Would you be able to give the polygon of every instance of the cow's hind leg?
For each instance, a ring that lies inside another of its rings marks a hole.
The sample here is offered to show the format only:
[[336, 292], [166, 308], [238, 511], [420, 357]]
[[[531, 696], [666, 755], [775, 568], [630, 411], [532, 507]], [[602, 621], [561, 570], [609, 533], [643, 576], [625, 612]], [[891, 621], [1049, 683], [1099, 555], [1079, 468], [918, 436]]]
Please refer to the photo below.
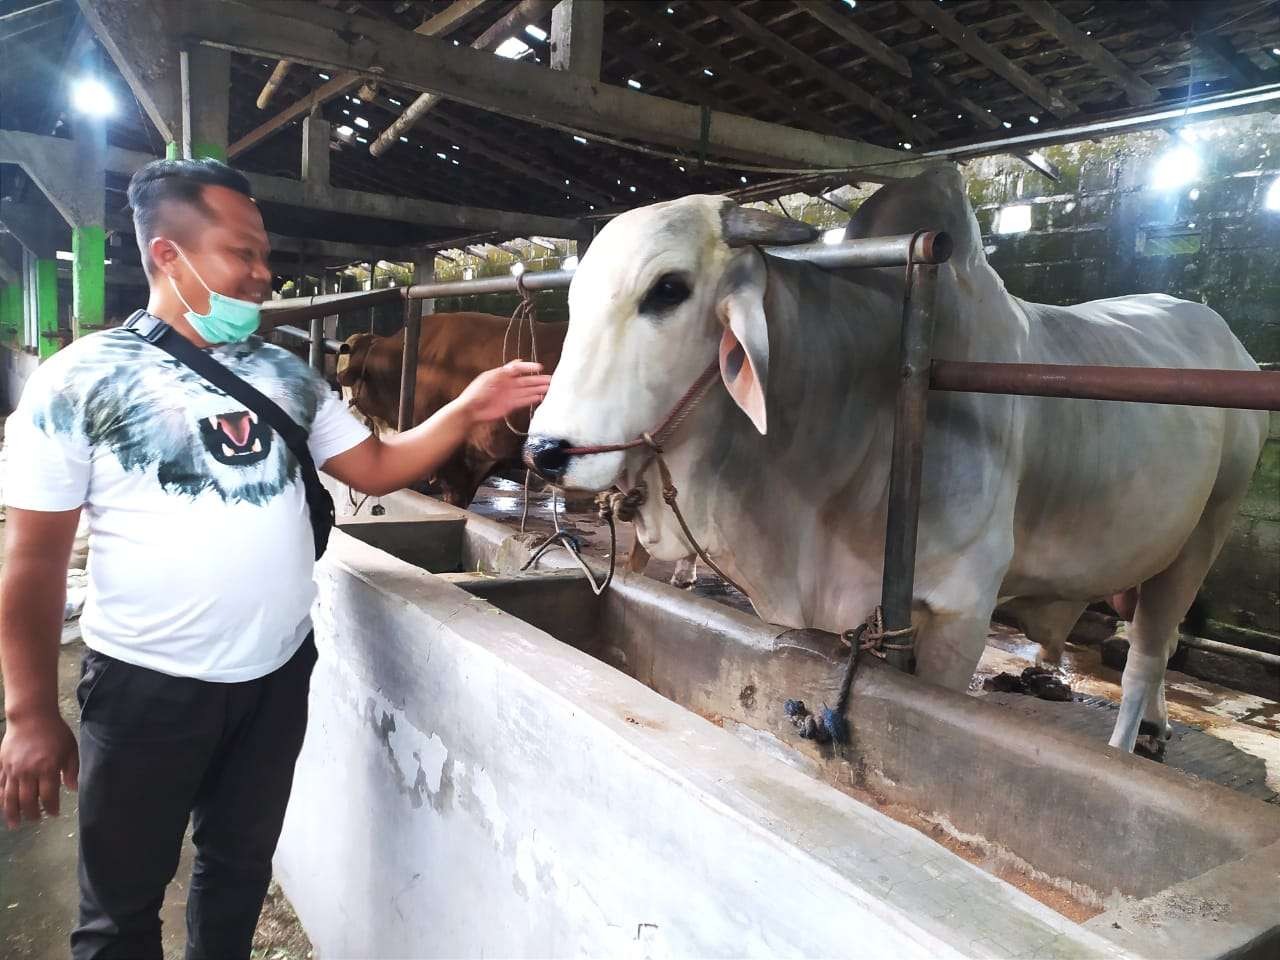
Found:
[[1190, 607], [1229, 530], [1235, 507], [1234, 501], [1208, 509], [1173, 563], [1163, 571], [1140, 585], [1132, 627], [1128, 632], [1129, 653], [1122, 677], [1122, 695], [1118, 718], [1109, 745], [1132, 752], [1145, 720], [1155, 744], [1154, 753], [1161, 754], [1171, 732], [1168, 722], [1164, 683], [1167, 662], [1177, 646], [1178, 626]]
[[1066, 640], [1087, 605], [1084, 601], [1073, 600], [1045, 601], [1019, 598], [1004, 605], [1016, 617], [1027, 637], [1041, 647], [1037, 655], [1036, 665], [1046, 670], [1056, 670], [1060, 663]]

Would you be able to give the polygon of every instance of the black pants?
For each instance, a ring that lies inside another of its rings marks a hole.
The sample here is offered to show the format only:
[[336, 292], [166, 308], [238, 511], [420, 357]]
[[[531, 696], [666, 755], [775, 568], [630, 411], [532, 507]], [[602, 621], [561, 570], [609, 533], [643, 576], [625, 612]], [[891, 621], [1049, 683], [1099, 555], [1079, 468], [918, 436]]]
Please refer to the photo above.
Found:
[[162, 960], [160, 912], [167, 884], [174, 877], [188, 820], [192, 818], [196, 855], [187, 904], [187, 959], [192, 960], [246, 958], [271, 875], [271, 860], [278, 840], [307, 719], [307, 699], [316, 650], [310, 636], [287, 664], [263, 678], [234, 684], [168, 676], [88, 650], [77, 692], [81, 708], [79, 799], [79, 923], [71, 937], [72, 957]]

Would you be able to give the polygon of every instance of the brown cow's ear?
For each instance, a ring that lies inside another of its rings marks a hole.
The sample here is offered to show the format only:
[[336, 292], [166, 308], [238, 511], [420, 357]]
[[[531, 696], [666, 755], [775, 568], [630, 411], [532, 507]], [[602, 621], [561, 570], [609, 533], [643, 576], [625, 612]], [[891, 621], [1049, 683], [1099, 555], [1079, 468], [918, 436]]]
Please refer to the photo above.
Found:
[[767, 282], [767, 273], [761, 255], [755, 251], [744, 251], [726, 272], [717, 306], [717, 314], [724, 326], [719, 351], [721, 375], [727, 389], [737, 405], [746, 413], [760, 434], [767, 434], [767, 417], [766, 402], [769, 360], [769, 344], [764, 299]]

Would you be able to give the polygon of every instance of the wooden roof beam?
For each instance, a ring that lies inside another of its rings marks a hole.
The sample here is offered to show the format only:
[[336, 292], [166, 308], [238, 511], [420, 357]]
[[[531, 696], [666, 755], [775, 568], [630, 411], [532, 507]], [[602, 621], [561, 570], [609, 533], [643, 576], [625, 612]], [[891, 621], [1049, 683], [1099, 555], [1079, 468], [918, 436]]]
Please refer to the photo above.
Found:
[[904, 0], [905, 7], [920, 20], [933, 27], [936, 31], [969, 56], [983, 64], [1041, 106], [1063, 120], [1079, 112], [1079, 107], [1060, 92], [1051, 90], [1040, 81], [1013, 63], [994, 47], [983, 41], [972, 27], [961, 24], [932, 0]]
[[588, 81], [569, 73], [556, 73], [534, 64], [500, 58], [434, 38], [426, 38], [361, 17], [351, 17], [320, 7], [307, 6], [304, 15], [296, 4], [259, 0], [254, 5], [228, 0], [185, 0], [183, 7], [187, 40], [277, 58], [286, 57], [318, 67], [379, 74], [387, 83], [439, 94], [453, 100], [530, 122], [586, 129], [617, 137], [629, 137], [689, 150], [704, 145], [709, 154], [745, 161], [827, 167], [858, 167], [861, 180], [907, 175], [920, 161], [910, 154], [862, 142], [700, 108], [627, 89]]
[[[438, 116], [423, 123], [425, 129], [436, 135], [451, 139], [494, 162], [507, 167], [571, 195], [588, 204], [610, 205], [615, 201], [600, 191], [599, 184], [593, 184], [575, 172], [577, 187], [571, 190], [563, 185], [563, 175], [556, 176], [555, 172], [539, 168], [530, 163], [527, 151], [519, 159], [510, 152], [484, 143], [478, 131], [456, 118]], [[402, 108], [385, 93], [379, 93], [365, 103], [371, 108], [382, 111], [394, 118]], [[353, 148], [340, 154], [345, 164], [356, 162], [358, 145], [341, 138], [340, 142]], [[378, 180], [378, 185], [401, 193], [405, 191], [404, 185], [385, 180]], [[329, 123], [341, 125], [347, 120], [334, 116]], [[304, 165], [306, 154], [306, 139], [304, 134]], [[476, 143], [472, 144], [464, 142], [464, 137]], [[287, 81], [290, 88], [297, 86], [291, 81]], [[297, 95], [297, 90], [289, 89], [290, 94]], [[421, 181], [421, 171], [418, 171], [417, 180]], [[464, 177], [467, 187], [472, 184]], [[370, 180], [366, 172], [363, 179]], [[243, 71], [252, 75], [252, 71]]]
[[427, 36], [441, 36], [456, 31], [476, 17], [490, 0], [455, 0], [448, 7], [422, 23], [418, 31]]
[[436, 120], [428, 121], [424, 124], [431, 132], [441, 134], [454, 140], [466, 149], [516, 173], [549, 186], [589, 204], [608, 206], [613, 203], [611, 198], [590, 187], [579, 184], [565, 184], [566, 177], [560, 177], [532, 165], [508, 151], [494, 147], [482, 141], [475, 131], [450, 118], [444, 126]]
[[1239, 52], [1227, 38], [1218, 35], [1196, 32], [1193, 36], [1193, 41], [1197, 47], [1209, 53], [1220, 63], [1234, 83], [1241, 88], [1248, 88], [1263, 85], [1271, 81], [1269, 75], [1259, 68], [1247, 57]]
[[[532, 163], [527, 150], [516, 153], [508, 145], [506, 149], [487, 142], [479, 130], [454, 117], [437, 114], [422, 123], [421, 127], [433, 135], [446, 138], [499, 165], [568, 194], [586, 204], [609, 205], [615, 201], [601, 190], [600, 186], [574, 171], [575, 183], [570, 186], [563, 185], [564, 175]], [[379, 93], [366, 103], [375, 110], [380, 110], [392, 117], [398, 116], [401, 108], [385, 93]], [[355, 160], [354, 152], [348, 155], [344, 153], [344, 161]]]
[[[342, 95], [366, 79], [366, 75], [358, 71], [343, 71], [302, 99], [295, 102], [227, 147], [228, 159], [232, 159], [262, 142], [289, 125], [295, 120], [309, 113], [330, 100]], [[470, 0], [458, 0], [451, 7], [424, 22], [412, 32], [425, 36], [443, 35], [461, 26], [467, 18], [460, 16], [449, 18], [444, 14]], [[290, 61], [282, 57], [266, 86], [276, 79], [277, 86], [283, 81], [287, 68], [281, 72], [281, 67]], [[260, 93], [259, 108], [263, 106], [262, 97]], [[477, 11], [473, 8], [468, 12], [473, 14]]]
[[177, 143], [181, 141], [182, 102], [178, 44], [174, 38], [176, 7], [161, 0], [77, 0], [81, 12], [105, 48], [149, 118], [166, 142]]
[[701, 5], [714, 13], [723, 21], [772, 51], [788, 63], [841, 97], [853, 106], [876, 117], [886, 124], [893, 127], [910, 140], [923, 141], [934, 139], [935, 135], [932, 130], [891, 107], [859, 86], [819, 62], [743, 12], [733, 3], [726, 0], [701, 0]]
[[624, 2], [617, 4], [634, 20], [664, 40], [680, 47], [693, 59], [702, 63], [705, 69], [710, 69], [717, 75], [760, 98], [780, 113], [798, 122], [811, 124], [826, 133], [839, 136], [840, 130], [824, 119], [813, 125], [813, 112], [798, 98], [790, 99], [756, 76], [735, 65], [722, 55], [692, 38], [687, 32], [668, 23], [663, 15], [657, 14], [645, 3]]
[[[490, 51], [530, 23], [535, 23], [555, 6], [555, 0], [524, 0], [491, 26], [472, 42], [471, 49], [479, 51]], [[438, 105], [444, 97], [434, 93], [423, 93], [418, 96], [391, 125], [370, 143], [369, 152], [375, 157], [380, 157], [388, 150], [424, 116]]]
[[1081, 59], [1091, 64], [1123, 89], [1131, 102], [1136, 105], [1149, 105], [1159, 98], [1158, 92], [1094, 38], [1084, 32], [1046, 0], [1016, 0], [1027, 17], [1052, 36], [1064, 47]]
[[869, 31], [857, 24], [851, 15], [840, 12], [818, 0], [808, 0], [797, 4], [799, 9], [853, 45], [882, 66], [905, 78], [911, 79], [911, 70], [907, 59], [893, 51]]
[[[649, 56], [640, 49], [640, 43], [622, 43], [608, 53], [616, 59], [630, 65], [631, 69], [648, 75], [661, 83], [669, 93], [675, 96], [682, 96], [689, 85], [689, 78], [682, 75], [666, 63]], [[741, 108], [712, 91], [698, 93], [695, 99], [715, 109], [727, 112], [738, 112]]]
[[292, 61], [285, 59], [278, 61], [273, 70], [271, 75], [264, 85], [256, 100], [256, 105], [259, 110], [265, 110], [284, 80], [292, 66]]
[[345, 72], [332, 78], [301, 99], [296, 101], [273, 117], [230, 144], [227, 151], [228, 159], [233, 159], [266, 140], [298, 119], [307, 115], [329, 101], [344, 94], [363, 80], [360, 73]]

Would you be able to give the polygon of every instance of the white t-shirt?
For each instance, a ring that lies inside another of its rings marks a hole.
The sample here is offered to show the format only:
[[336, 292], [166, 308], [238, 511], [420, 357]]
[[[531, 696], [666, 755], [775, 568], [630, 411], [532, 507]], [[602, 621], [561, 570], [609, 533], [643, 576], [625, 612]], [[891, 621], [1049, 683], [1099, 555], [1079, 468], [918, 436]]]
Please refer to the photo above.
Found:
[[[156, 347], [123, 328], [87, 335], [51, 357], [30, 377], [16, 412], [7, 420], [6, 504], [23, 510], [62, 511], [84, 506], [89, 532], [88, 590], [80, 631], [90, 649], [167, 674], [223, 682], [251, 680], [275, 670], [290, 658], [310, 630], [309, 611], [315, 596], [313, 535], [298, 465], [282, 439], [241, 405]], [[309, 449], [317, 467], [370, 436], [315, 371], [287, 351], [252, 336], [248, 341], [211, 347], [211, 356], [273, 400], [309, 433]]]

